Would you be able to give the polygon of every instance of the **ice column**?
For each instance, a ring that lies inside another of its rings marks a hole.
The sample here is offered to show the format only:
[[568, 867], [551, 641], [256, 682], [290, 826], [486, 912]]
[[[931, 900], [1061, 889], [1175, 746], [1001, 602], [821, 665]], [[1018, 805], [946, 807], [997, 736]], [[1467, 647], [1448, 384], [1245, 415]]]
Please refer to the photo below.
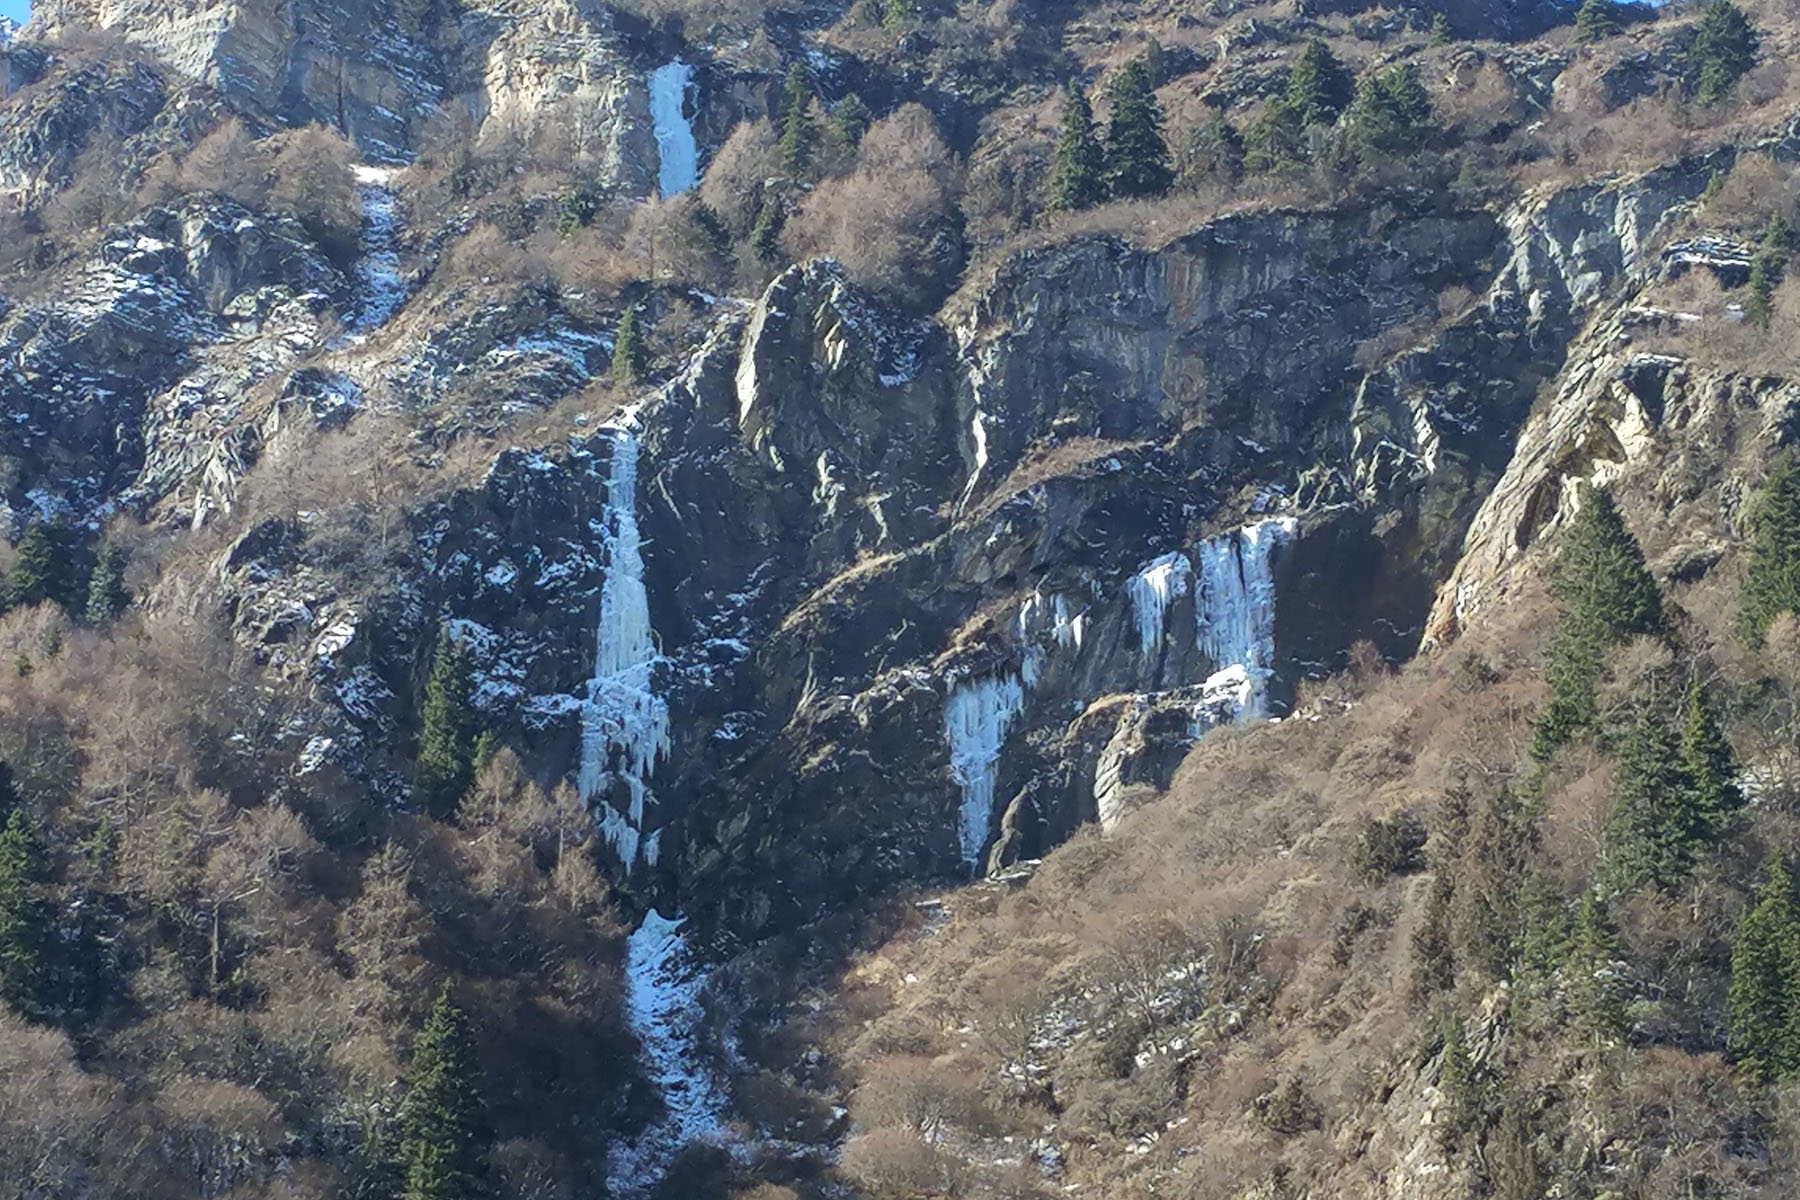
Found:
[[[1266, 685], [1274, 670], [1276, 589], [1272, 568], [1273, 551], [1293, 540], [1298, 526], [1291, 517], [1264, 521], [1207, 541], [1199, 548], [1196, 592], [1197, 648], [1214, 663], [1217, 674], [1207, 682], [1207, 690], [1242, 695], [1245, 700], [1237, 716], [1251, 719], [1266, 715]], [[1225, 677], [1232, 668], [1241, 668], [1246, 680]]]
[[[654, 691], [653, 674], [658, 658], [652, 630], [635, 505], [639, 443], [630, 429], [611, 430], [612, 452], [602, 539], [607, 553], [596, 639], [595, 664], [584, 705], [579, 791], [584, 800], [599, 807], [600, 832], [629, 869], [641, 857], [654, 866], [655, 839], [643, 840], [646, 806], [654, 801], [648, 784], [658, 760], [670, 750], [668, 705]], [[626, 807], [622, 812], [614, 802], [618, 784], [624, 787]]]
[[949, 748], [951, 773], [962, 792], [959, 833], [963, 862], [972, 871], [977, 869], [986, 844], [993, 813], [1000, 755], [1009, 729], [1024, 707], [1027, 682], [1020, 676], [1004, 675], [959, 683], [951, 691], [945, 709], [945, 731]]

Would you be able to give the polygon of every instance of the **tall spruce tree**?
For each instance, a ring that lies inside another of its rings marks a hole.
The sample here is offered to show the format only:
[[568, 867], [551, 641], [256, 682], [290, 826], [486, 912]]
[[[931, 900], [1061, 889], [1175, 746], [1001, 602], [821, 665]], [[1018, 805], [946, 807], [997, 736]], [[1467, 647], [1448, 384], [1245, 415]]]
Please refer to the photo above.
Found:
[[1407, 63], [1365, 77], [1358, 85], [1348, 118], [1350, 134], [1356, 150], [1365, 156], [1407, 154], [1418, 150], [1429, 132], [1430, 102], [1414, 65]]
[[1796, 920], [1794, 884], [1784, 859], [1776, 857], [1754, 903], [1740, 919], [1731, 957], [1731, 975], [1727, 998], [1730, 1052], [1733, 1058], [1758, 1080], [1768, 1084], [1800, 1070], [1800, 926]]
[[1711, 104], [1723, 101], [1754, 63], [1760, 39], [1744, 13], [1730, 0], [1710, 0], [1689, 50], [1690, 61], [1698, 71], [1697, 96], [1702, 103]]
[[1307, 149], [1304, 123], [1298, 111], [1282, 97], [1276, 97], [1268, 102], [1263, 112], [1245, 134], [1245, 167], [1255, 172], [1275, 171], [1304, 161]]
[[1106, 183], [1113, 198], [1148, 198], [1166, 194], [1173, 181], [1170, 153], [1163, 135], [1163, 115], [1153, 89], [1149, 69], [1141, 58], [1128, 63], [1111, 85], [1109, 94], [1112, 106], [1105, 146]]
[[1570, 940], [1566, 971], [1570, 1016], [1575, 1029], [1585, 1043], [1600, 1049], [1616, 1044], [1628, 1030], [1624, 981], [1620, 971], [1619, 944], [1603, 903], [1591, 893], [1585, 897]]
[[832, 111], [832, 127], [838, 138], [851, 150], [859, 146], [872, 121], [872, 112], [857, 93], [849, 93]]
[[1049, 206], [1054, 209], [1066, 211], [1085, 209], [1106, 199], [1104, 152], [1094, 125], [1091, 106], [1085, 91], [1079, 82], [1071, 81], [1067, 86], [1050, 185]]
[[1760, 647], [1774, 618], [1783, 613], [1800, 614], [1800, 464], [1790, 452], [1777, 461], [1766, 483], [1755, 495], [1748, 509], [1747, 569], [1739, 603], [1737, 626], [1739, 634], [1751, 647]]
[[465, 648], [447, 629], [440, 634], [426, 691], [421, 739], [415, 779], [415, 795], [422, 812], [442, 819], [453, 815], [472, 784], [475, 732], [471, 700], [471, 670]]
[[1612, 885], [1623, 892], [1645, 883], [1664, 891], [1674, 888], [1690, 874], [1698, 851], [1708, 838], [1709, 826], [1683, 768], [1681, 746], [1656, 703], [1640, 703], [1621, 747], [1617, 771], [1615, 806], [1609, 835]]
[[647, 364], [648, 355], [641, 330], [636, 306], [627, 306], [621, 317], [616, 334], [612, 368], [613, 381], [621, 388], [628, 388], [641, 381]]
[[0, 829], [9, 820], [13, 812], [21, 808], [23, 804], [23, 796], [18, 787], [15, 775], [9, 764], [4, 760], [0, 760]]
[[0, 833], [0, 1001], [22, 1016], [34, 1016], [40, 1011], [48, 975], [47, 959], [53, 940], [49, 916], [39, 891], [47, 877], [43, 852], [32, 819], [21, 809], [14, 808]]
[[1453, 909], [1453, 928], [1459, 955], [1493, 981], [1510, 977], [1516, 956], [1520, 931], [1520, 902], [1530, 850], [1536, 839], [1534, 815], [1508, 790], [1480, 797], [1473, 807], [1463, 847]]
[[803, 176], [811, 169], [817, 136], [811, 111], [814, 93], [810, 77], [803, 63], [795, 62], [790, 67], [785, 78], [782, 110], [783, 132], [780, 144], [782, 166], [790, 175]]
[[1576, 15], [1575, 34], [1577, 42], [1590, 43], [1615, 35], [1620, 29], [1619, 15], [1613, 0], [1584, 0]]
[[1430, 32], [1430, 44], [1434, 46], [1441, 46], [1449, 44], [1453, 39], [1453, 31], [1445, 13], [1438, 11], [1433, 17]]
[[85, 614], [88, 623], [97, 627], [107, 626], [122, 613], [131, 600], [124, 581], [125, 561], [124, 551], [114, 545], [108, 545], [101, 550], [90, 578]]
[[1561, 619], [1552, 643], [1548, 674], [1553, 696], [1535, 731], [1533, 753], [1543, 761], [1574, 736], [1592, 726], [1596, 713], [1596, 693], [1606, 650], [1635, 636], [1660, 634], [1667, 631], [1659, 589], [1649, 573], [1640, 547], [1625, 525], [1608, 490], [1584, 487], [1579, 509], [1560, 539], [1551, 588], [1561, 602]]
[[777, 262], [781, 255], [781, 235], [786, 219], [786, 212], [779, 198], [765, 196], [750, 235], [750, 247], [753, 254], [759, 261], [771, 265]]
[[9, 581], [9, 601], [15, 605], [34, 605], [47, 601], [64, 599], [66, 592], [66, 562], [57, 532], [47, 523], [39, 521], [32, 524], [19, 542]]
[[1307, 43], [1290, 75], [1284, 99], [1304, 125], [1331, 124], [1353, 101], [1356, 85], [1353, 75], [1322, 39], [1315, 37]]
[[405, 1174], [404, 1200], [477, 1200], [485, 1194], [486, 1105], [481, 1090], [473, 1040], [466, 1018], [452, 1000], [446, 984], [415, 1043], [399, 1119], [399, 1151]]
[[1714, 840], [1723, 834], [1734, 814], [1744, 807], [1745, 799], [1736, 781], [1738, 771], [1735, 756], [1721, 724], [1709, 691], [1696, 676], [1690, 686], [1686, 702], [1681, 741], [1682, 769], [1691, 798], [1690, 803], [1702, 822], [1708, 838]]

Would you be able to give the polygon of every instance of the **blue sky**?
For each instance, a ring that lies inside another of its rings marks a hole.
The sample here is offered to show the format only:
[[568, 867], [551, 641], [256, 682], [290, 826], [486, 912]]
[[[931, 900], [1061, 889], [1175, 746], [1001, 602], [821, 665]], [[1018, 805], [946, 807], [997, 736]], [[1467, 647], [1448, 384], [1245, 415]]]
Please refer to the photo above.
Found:
[[12, 18], [22, 23], [28, 19], [30, 11], [30, 0], [0, 0], [0, 16]]

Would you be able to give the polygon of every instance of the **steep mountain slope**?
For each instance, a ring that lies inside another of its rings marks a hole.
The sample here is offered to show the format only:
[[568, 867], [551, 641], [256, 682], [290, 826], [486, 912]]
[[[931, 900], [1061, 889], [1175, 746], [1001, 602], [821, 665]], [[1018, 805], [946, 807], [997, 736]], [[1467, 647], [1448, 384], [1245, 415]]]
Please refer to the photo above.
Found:
[[[1784, 666], [1759, 663], [1730, 632], [1747, 497], [1791, 434], [1789, 238], [1800, 109], [1780, 64], [1800, 31], [1775, 5], [1753, 8], [1759, 45], [1727, 99], [1701, 104], [1700, 11], [1623, 12], [1620, 31], [1575, 45], [1556, 5], [1313, 6], [457, 6], [163, 5], [61, 4], [0, 54], [0, 512], [13, 539], [0, 748], [43, 845], [24, 893], [61, 936], [2, 1030], [6, 1069], [71, 1103], [0, 1108], [29, 1196], [394, 1195], [419, 1168], [416, 1030], [442, 989], [471, 1014], [482, 1170], [501, 1196], [1038, 1194], [1275, 1196], [1781, 1194], [1786, 1119], [1723, 1060], [1729, 927], [1788, 825]], [[1611, 484], [1680, 615], [1670, 644], [1618, 650], [1608, 714], [1693, 673], [1717, 677], [1758, 803], [1679, 898], [1612, 894], [1631, 1023], [1591, 1045], [1557, 1040], [1574, 977], [1493, 959], [1458, 925], [1454, 975], [1421, 998], [1404, 978], [1438, 878], [1477, 894], [1489, 866], [1436, 807], [1456, 795], [1557, 921], [1603, 888], [1616, 735], [1602, 727], [1540, 766], [1527, 756], [1547, 637], [1544, 545], [1583, 509], [1584, 484]], [[1116, 117], [1127, 56], [1156, 90], [1181, 180], [1165, 197], [1048, 212], [1061, 79], [1086, 79]], [[1274, 152], [1294, 65], [1329, 44], [1363, 82], [1357, 108]], [[1431, 826], [1391, 870], [1357, 865], [1397, 812]], [[468, 798], [437, 811], [419, 761], [447, 746]], [[1371, 113], [1410, 85], [1431, 119], [1376, 134]], [[125, 547], [135, 602], [120, 619], [105, 569]], [[1645, 1091], [1699, 1106], [1652, 1120]]]

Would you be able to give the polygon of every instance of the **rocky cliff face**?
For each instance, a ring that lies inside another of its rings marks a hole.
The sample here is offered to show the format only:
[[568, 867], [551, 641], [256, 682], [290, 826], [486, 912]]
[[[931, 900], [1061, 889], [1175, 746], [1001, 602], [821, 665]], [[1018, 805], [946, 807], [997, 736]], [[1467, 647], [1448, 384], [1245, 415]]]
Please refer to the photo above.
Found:
[[[312, 682], [331, 712], [305, 753], [312, 765], [333, 757], [396, 790], [427, 646], [441, 620], [457, 621], [476, 657], [484, 716], [547, 774], [578, 779], [607, 828], [620, 877], [705, 919], [753, 931], [804, 917], [845, 887], [970, 871], [1041, 852], [1087, 820], [1111, 821], [1139, 783], [1156, 783], [1209, 723], [1281, 707], [1298, 677], [1334, 666], [1357, 639], [1409, 655], [1543, 380], [1555, 375], [1584, 320], [1625, 281], [1654, 269], [1639, 249], [1706, 184], [1711, 164], [1696, 162], [1632, 181], [1535, 195], [1503, 217], [1430, 211], [1235, 216], [1149, 252], [1099, 239], [1013, 259], [951, 324], [905, 319], [858, 292], [828, 263], [789, 270], [748, 308], [724, 303], [686, 369], [596, 435], [558, 450], [504, 455], [479, 488], [415, 515], [399, 590], [356, 593], [309, 564], [307, 530], [257, 531], [223, 563], [224, 590], [241, 634]], [[434, 378], [493, 343], [444, 330]], [[1415, 332], [1409, 345], [1371, 359], [1369, 340], [1395, 327]]]

